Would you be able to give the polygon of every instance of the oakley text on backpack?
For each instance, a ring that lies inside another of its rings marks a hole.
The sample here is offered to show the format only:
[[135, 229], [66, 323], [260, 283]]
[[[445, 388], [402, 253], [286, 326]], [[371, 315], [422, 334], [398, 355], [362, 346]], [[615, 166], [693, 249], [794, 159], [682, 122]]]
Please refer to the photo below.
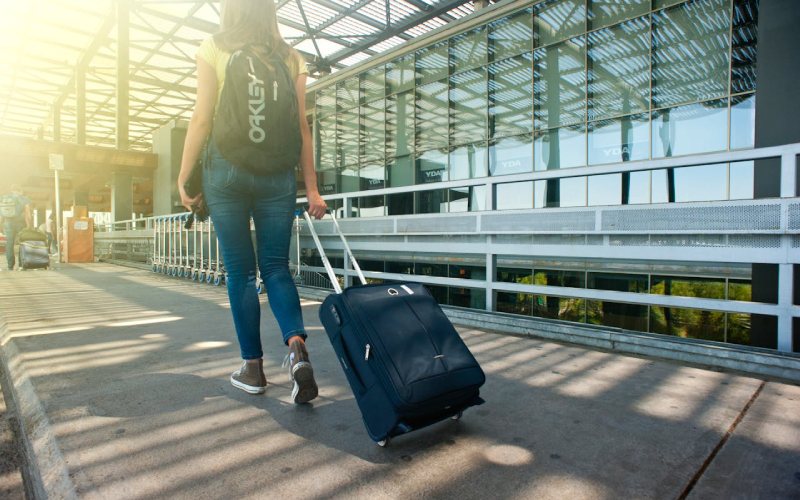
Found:
[[302, 141], [300, 130], [295, 83], [285, 62], [275, 55], [263, 62], [250, 48], [244, 48], [233, 53], [227, 66], [224, 84], [214, 121], [213, 138], [220, 153], [235, 166], [246, 169], [256, 174], [266, 174], [284, 171], [294, 168], [299, 160]]

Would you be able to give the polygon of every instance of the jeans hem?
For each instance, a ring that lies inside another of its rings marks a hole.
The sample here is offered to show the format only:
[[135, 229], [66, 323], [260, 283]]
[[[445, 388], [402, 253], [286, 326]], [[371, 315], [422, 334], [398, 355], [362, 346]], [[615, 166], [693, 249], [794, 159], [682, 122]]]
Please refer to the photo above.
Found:
[[291, 337], [297, 336], [301, 337], [304, 341], [307, 339], [307, 335], [305, 331], [303, 330], [295, 330], [284, 335], [284, 342], [288, 347], [288, 342]]

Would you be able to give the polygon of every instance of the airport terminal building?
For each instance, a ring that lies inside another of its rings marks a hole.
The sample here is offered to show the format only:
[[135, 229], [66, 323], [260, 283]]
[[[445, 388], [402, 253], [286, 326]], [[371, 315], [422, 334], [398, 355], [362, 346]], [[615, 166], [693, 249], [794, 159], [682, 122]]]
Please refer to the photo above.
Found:
[[[612, 1], [559, 0], [501, 2], [363, 63], [314, 82], [307, 96], [313, 119], [320, 186], [338, 210], [359, 262], [372, 280], [413, 280], [425, 283], [442, 304], [519, 316], [540, 318], [795, 352], [800, 351], [798, 281], [800, 212], [796, 164], [800, 129], [790, 113], [796, 102], [798, 68], [782, 58], [796, 52], [786, 15], [799, 17], [794, 4], [753, 0], [646, 0]], [[305, 264], [323, 269], [309, 239], [303, 254]], [[351, 265], [340, 257], [333, 263], [344, 271]], [[338, 249], [333, 235], [324, 241]]]
[[[330, 2], [319, 0], [306, 13], [299, 2], [276, 1], [281, 24], [295, 34], [288, 40], [306, 55], [314, 79], [307, 89], [307, 113], [313, 132], [320, 190], [337, 214], [360, 265], [370, 281], [410, 280], [426, 284], [440, 303], [459, 313], [512, 325], [532, 322], [563, 330], [631, 332], [654, 341], [684, 339], [677, 344], [761, 348], [768, 354], [800, 352], [800, 195], [797, 157], [800, 153], [799, 40], [800, 6], [795, 0], [642, 0], [364, 1]], [[86, 39], [73, 49], [80, 64], [61, 75], [51, 71], [55, 56], [33, 58], [44, 74], [35, 83], [20, 69], [0, 122], [0, 151], [21, 183], [37, 189], [36, 210], [44, 215], [54, 186], [46, 155], [59, 150], [65, 161], [66, 202], [122, 222], [139, 213], [147, 220], [97, 229], [94, 250], [96, 259], [133, 260], [156, 267], [161, 241], [153, 236], [161, 218], [182, 211], [175, 184], [195, 89], [193, 54], [202, 39], [217, 31], [217, 1], [155, 2], [128, 0], [102, 3], [103, 13], [90, 13], [79, 4], [58, 0], [59, 17], [87, 19]], [[306, 286], [328, 286], [320, 258], [305, 230], [291, 263], [299, 263]], [[355, 274], [330, 221], [319, 224], [323, 244], [343, 281], [353, 284]], [[322, 44], [338, 42], [338, 55], [327, 61]], [[47, 26], [50, 47], [63, 43]], [[38, 95], [51, 95], [56, 103], [39, 105]], [[42, 124], [37, 137], [19, 138]]]

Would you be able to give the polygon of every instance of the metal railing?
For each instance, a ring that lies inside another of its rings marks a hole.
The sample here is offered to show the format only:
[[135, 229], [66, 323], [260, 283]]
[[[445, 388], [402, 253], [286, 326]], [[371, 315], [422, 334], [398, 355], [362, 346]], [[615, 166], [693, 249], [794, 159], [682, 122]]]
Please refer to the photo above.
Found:
[[[485, 291], [485, 310], [494, 311], [496, 292], [522, 293], [663, 307], [671, 307], [775, 316], [778, 324], [778, 351], [792, 351], [792, 320], [800, 316], [800, 306], [793, 304], [793, 266], [800, 264], [800, 200], [795, 196], [796, 159], [800, 152], [800, 143], [786, 146], [541, 172], [400, 187], [326, 196], [326, 201], [341, 203], [340, 224], [356, 255], [379, 255], [390, 261], [400, 254], [420, 257], [470, 259], [482, 263], [488, 278], [479, 280], [366, 271], [364, 275], [373, 280], [410, 280], [435, 285]], [[493, 206], [494, 186], [501, 183], [670, 168], [762, 159], [781, 158], [780, 198], [594, 207], [555, 208], [352, 218], [356, 198], [481, 185], [486, 186], [487, 206]], [[774, 264], [778, 269], [777, 303], [754, 302], [501, 282], [495, 281], [498, 258], [507, 255], [534, 258], [683, 263], [687, 265]], [[99, 232], [96, 237], [133, 253], [136, 259], [142, 259], [142, 241], [148, 241], [150, 253], [145, 259], [154, 271], [207, 281], [224, 282], [224, 264], [218, 259], [212, 223], [203, 223], [188, 231], [182, 229], [183, 214], [116, 223], [110, 232]], [[301, 222], [295, 223], [299, 237], [293, 242], [292, 271], [304, 286], [331, 288], [322, 268], [308, 265], [314, 247]], [[325, 249], [341, 264], [336, 271], [345, 285], [355, 276], [329, 221], [322, 221], [316, 226]]]

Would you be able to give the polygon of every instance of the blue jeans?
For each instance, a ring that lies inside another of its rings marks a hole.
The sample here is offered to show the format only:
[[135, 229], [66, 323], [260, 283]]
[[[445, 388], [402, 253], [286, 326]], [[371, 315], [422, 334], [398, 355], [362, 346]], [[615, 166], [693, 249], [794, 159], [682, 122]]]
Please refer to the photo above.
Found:
[[25, 227], [25, 223], [22, 221], [6, 220], [4, 224], [4, 233], [6, 237], [6, 257], [8, 270], [13, 270], [15, 263], [15, 257], [14, 246], [16, 242], [16, 237], [19, 231], [20, 231]]
[[[274, 175], [256, 175], [234, 166], [219, 154], [212, 140], [207, 153], [203, 181], [204, 196], [215, 228], [227, 276], [227, 288], [235, 328], [243, 359], [260, 359], [263, 355], [260, 334], [260, 306], [256, 286], [256, 273], [257, 265], [266, 288], [269, 304], [281, 330], [284, 344], [294, 335], [306, 338], [298, 292], [288, 268], [290, 242], [296, 199], [296, 176], [294, 170]], [[255, 227], [255, 251], [250, 226], [251, 217]]]

